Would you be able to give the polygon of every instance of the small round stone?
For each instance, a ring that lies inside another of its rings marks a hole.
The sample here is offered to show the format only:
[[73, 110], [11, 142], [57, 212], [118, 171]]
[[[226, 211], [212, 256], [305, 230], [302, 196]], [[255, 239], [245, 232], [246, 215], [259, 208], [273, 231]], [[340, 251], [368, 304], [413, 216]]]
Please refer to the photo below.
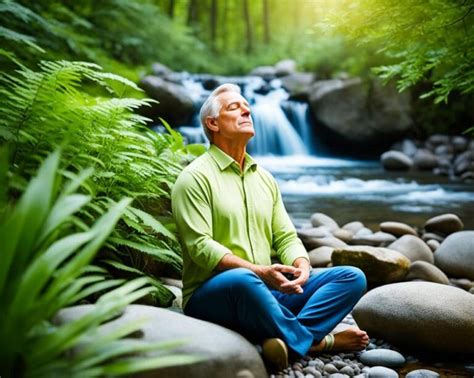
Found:
[[398, 378], [399, 376], [397, 372], [391, 369], [381, 366], [376, 366], [371, 368], [370, 368], [368, 372], [368, 378]]
[[346, 374], [351, 377], [355, 375], [354, 371], [351, 367], [347, 366], [346, 366], [341, 369], [340, 368], [340, 373], [345, 374]]
[[350, 378], [350, 376], [345, 374], [338, 373], [334, 373], [334, 374], [329, 375], [329, 378]]
[[365, 351], [360, 355], [360, 359], [364, 364], [372, 366], [377, 366], [375, 365], [390, 367], [398, 367], [404, 365], [406, 361], [404, 357], [399, 353], [395, 351], [387, 349], [373, 349], [375, 350]]
[[329, 363], [325, 365], [323, 371], [330, 374], [338, 372], [338, 370], [333, 364]]
[[414, 370], [409, 372], [405, 377], [406, 378], [438, 378], [441, 376], [436, 372], [431, 370], [425, 369], [417, 369], [419, 370]]
[[342, 369], [343, 368], [347, 365], [344, 361], [339, 360], [335, 360], [331, 363], [338, 369]]

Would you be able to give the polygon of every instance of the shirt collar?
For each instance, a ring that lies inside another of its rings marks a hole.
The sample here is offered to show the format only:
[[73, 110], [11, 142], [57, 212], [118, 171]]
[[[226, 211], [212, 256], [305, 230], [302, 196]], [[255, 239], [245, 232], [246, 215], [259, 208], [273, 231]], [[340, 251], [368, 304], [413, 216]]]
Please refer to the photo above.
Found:
[[[238, 164], [235, 160], [220, 149], [215, 145], [211, 144], [208, 152], [216, 162], [221, 170], [222, 171], [226, 169], [234, 163], [237, 165]], [[246, 153], [245, 158], [244, 173], [250, 168], [253, 172], [257, 168], [257, 164], [254, 160], [250, 155]]]

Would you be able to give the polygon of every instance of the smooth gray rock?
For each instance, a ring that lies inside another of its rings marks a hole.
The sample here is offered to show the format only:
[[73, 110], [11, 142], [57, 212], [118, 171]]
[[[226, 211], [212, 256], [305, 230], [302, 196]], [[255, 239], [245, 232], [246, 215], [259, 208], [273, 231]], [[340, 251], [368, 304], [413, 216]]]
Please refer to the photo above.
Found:
[[417, 370], [413, 370], [406, 374], [405, 378], [438, 378], [441, 376], [436, 372], [431, 370], [425, 369], [419, 369]]
[[341, 228], [342, 229], [339, 229], [332, 231], [333, 236], [341, 240], [346, 243], [350, 242], [353, 237], [353, 233], [347, 230], [345, 230]]
[[158, 76], [162, 76], [167, 75], [172, 73], [173, 71], [165, 65], [161, 63], [157, 62], [151, 65], [153, 66], [151, 67], [153, 75]]
[[372, 290], [362, 297], [353, 310], [353, 315], [358, 325], [373, 337], [381, 338], [394, 345], [427, 351], [455, 353], [474, 353], [474, 316], [474, 296], [458, 288], [429, 282], [406, 282], [381, 286]]
[[434, 265], [424, 261], [416, 261], [411, 264], [407, 275], [405, 280], [411, 280], [420, 279], [426, 281], [442, 284], [449, 285], [450, 281], [443, 271], [442, 271]]
[[351, 244], [358, 245], [380, 246], [384, 246], [396, 240], [396, 238], [394, 235], [384, 232], [380, 231], [369, 235], [360, 235], [356, 234], [351, 240]]
[[394, 370], [386, 367], [380, 366], [375, 366], [371, 368], [370, 368], [368, 372], [368, 378], [397, 378], [399, 377], [398, 373]]
[[473, 287], [474, 287], [474, 282], [468, 279], [462, 279], [464, 278], [458, 279], [451, 278], [449, 281], [456, 286], [468, 291]]
[[349, 265], [359, 267], [365, 274], [369, 282], [385, 283], [399, 281], [405, 278], [409, 268], [410, 262], [407, 258], [400, 253], [396, 251], [385, 248], [380, 248], [368, 246], [350, 246], [343, 248], [336, 248], [333, 252], [331, 258], [334, 266], [343, 265]]
[[331, 256], [334, 249], [334, 248], [326, 246], [322, 246], [324, 247], [319, 247], [308, 252], [308, 255], [310, 259], [310, 263], [312, 267], [326, 267], [331, 261]]
[[391, 221], [386, 221], [388, 222], [381, 222], [380, 227], [381, 231], [394, 235], [398, 237], [402, 236], [406, 234], [409, 234], [417, 236], [417, 233], [415, 229], [408, 225], [404, 223]]
[[441, 243], [439, 241], [432, 239], [431, 239], [426, 242], [427, 246], [428, 245], [432, 252], [435, 252], [439, 247]]
[[335, 374], [331, 374], [330, 373], [329, 378], [350, 378], [350, 376], [346, 374], [338, 373], [333, 373]]
[[269, 81], [275, 78], [276, 76], [276, 71], [275, 67], [271, 66], [260, 66], [255, 68], [248, 74], [251, 76], [257, 76], [261, 77], [265, 80]]
[[320, 227], [302, 228], [297, 230], [298, 237], [302, 238], [300, 239], [319, 238], [328, 237], [332, 236], [332, 234], [327, 227], [323, 226], [318, 226]]
[[280, 61], [275, 64], [275, 73], [277, 77], [280, 77], [289, 75], [296, 72], [296, 63], [294, 60], [290, 59], [286, 59]]
[[323, 371], [329, 374], [336, 373], [338, 372], [338, 369], [331, 363], [325, 364]]
[[428, 233], [424, 233], [422, 236], [422, 240], [426, 241], [425, 242], [429, 240], [435, 240], [441, 243], [443, 240], [444, 242], [445, 237], [435, 233], [430, 232]]
[[295, 72], [281, 78], [282, 86], [288, 91], [290, 95], [290, 99], [294, 99], [305, 100], [307, 101], [309, 94], [310, 89], [310, 85], [314, 82], [316, 76], [312, 73], [302, 72]]
[[356, 234], [359, 230], [364, 228], [364, 224], [359, 221], [354, 221], [348, 223], [343, 226], [342, 225], [342, 229], [349, 231], [353, 234]]
[[461, 231], [450, 235], [444, 240], [434, 254], [435, 264], [443, 271], [450, 276], [474, 280], [474, 231]]
[[330, 217], [325, 214], [321, 213], [315, 213], [313, 214], [312, 214], [310, 219], [311, 223], [314, 227], [325, 226], [328, 230], [332, 231], [338, 229], [339, 227], [336, 221]]
[[459, 231], [461, 231], [464, 227], [463, 223], [459, 217], [455, 214], [443, 214], [429, 219], [425, 224], [424, 227], [427, 232], [439, 232], [445, 234], [450, 234]]
[[[204, 357], [204, 360], [190, 365], [177, 366], [143, 372], [133, 376], [146, 378], [157, 377], [178, 378], [190, 376], [198, 378], [207, 378], [211, 370], [216, 377], [234, 377], [244, 370], [246, 370], [255, 377], [261, 377], [268, 376], [265, 367], [255, 347], [240, 335], [226, 328], [207, 322], [196, 319], [164, 309], [141, 305], [129, 305], [120, 317], [100, 327], [100, 331], [97, 336], [99, 338], [105, 333], [113, 331], [127, 323], [147, 319], [141, 330], [143, 334], [142, 339], [151, 343], [178, 340], [183, 340], [183, 344], [172, 350], [173, 353], [198, 355]], [[53, 321], [60, 324], [81, 318], [91, 310], [94, 305], [83, 305], [62, 309]], [[150, 351], [145, 354], [152, 356], [158, 353]]]
[[403, 152], [391, 150], [382, 154], [380, 159], [383, 167], [387, 170], [409, 170], [413, 166], [413, 162], [411, 158], [406, 155]]
[[383, 366], [387, 367], [396, 368], [404, 365], [406, 361], [403, 355], [398, 352], [388, 349], [372, 349], [374, 350], [365, 351], [359, 356], [359, 360], [363, 363], [370, 366]]
[[405, 256], [412, 262], [421, 260], [432, 264], [434, 261], [433, 253], [426, 243], [418, 237], [413, 235], [404, 235], [389, 245], [388, 248], [395, 250], [401, 253]]
[[413, 158], [413, 162], [416, 167], [420, 170], [431, 170], [436, 167], [438, 166], [438, 160], [436, 156], [428, 150], [424, 149], [418, 149]]

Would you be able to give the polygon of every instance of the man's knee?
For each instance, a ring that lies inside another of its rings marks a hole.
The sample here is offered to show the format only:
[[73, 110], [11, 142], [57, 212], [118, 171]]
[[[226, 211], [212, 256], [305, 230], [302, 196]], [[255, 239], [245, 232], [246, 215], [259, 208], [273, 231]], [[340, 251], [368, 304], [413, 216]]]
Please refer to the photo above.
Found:
[[257, 283], [261, 282], [260, 278], [256, 274], [250, 270], [246, 268], [234, 268], [221, 273], [220, 274], [225, 280], [228, 285], [234, 288], [242, 289], [244, 290], [253, 286]]
[[351, 280], [351, 287], [354, 291], [358, 291], [361, 293], [365, 292], [367, 287], [367, 282], [366, 277], [363, 271], [360, 269], [356, 267], [352, 266], [344, 266], [345, 273], [347, 277]]

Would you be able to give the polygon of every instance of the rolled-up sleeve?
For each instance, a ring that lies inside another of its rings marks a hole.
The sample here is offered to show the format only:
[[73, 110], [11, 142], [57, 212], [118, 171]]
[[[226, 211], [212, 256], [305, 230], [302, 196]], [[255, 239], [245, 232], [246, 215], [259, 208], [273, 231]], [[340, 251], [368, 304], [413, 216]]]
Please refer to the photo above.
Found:
[[213, 227], [211, 205], [211, 190], [206, 185], [193, 175], [187, 172], [183, 172], [178, 178], [172, 190], [172, 210], [182, 245], [186, 250], [191, 260], [203, 269], [211, 271], [216, 267], [224, 255], [233, 253], [227, 248], [213, 239]]
[[301, 257], [309, 260], [306, 250], [298, 236], [289, 216], [284, 206], [280, 190], [274, 181], [274, 202], [272, 220], [273, 243], [272, 247], [282, 263], [286, 265], [292, 265], [296, 259]]

